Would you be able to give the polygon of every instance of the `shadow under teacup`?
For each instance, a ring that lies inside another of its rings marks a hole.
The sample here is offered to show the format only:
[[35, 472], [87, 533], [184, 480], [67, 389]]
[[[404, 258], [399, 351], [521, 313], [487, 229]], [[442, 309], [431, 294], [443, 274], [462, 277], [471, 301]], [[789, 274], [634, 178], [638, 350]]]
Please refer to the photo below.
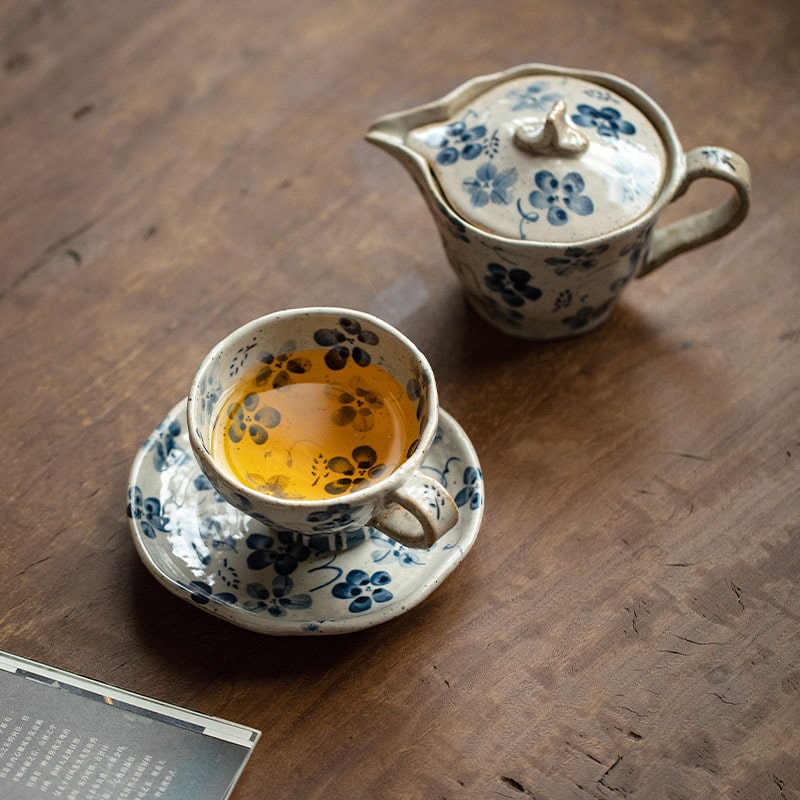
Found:
[[336, 550], [364, 541], [363, 527], [372, 526], [408, 547], [428, 548], [456, 524], [459, 511], [445, 488], [421, 470], [434, 439], [438, 422], [438, 397], [433, 373], [425, 357], [407, 337], [374, 316], [349, 309], [315, 307], [280, 311], [247, 323], [217, 344], [204, 359], [192, 382], [187, 405], [188, 437], [200, 467], [220, 496], [242, 512], [266, 524], [312, 539], [315, 547]]

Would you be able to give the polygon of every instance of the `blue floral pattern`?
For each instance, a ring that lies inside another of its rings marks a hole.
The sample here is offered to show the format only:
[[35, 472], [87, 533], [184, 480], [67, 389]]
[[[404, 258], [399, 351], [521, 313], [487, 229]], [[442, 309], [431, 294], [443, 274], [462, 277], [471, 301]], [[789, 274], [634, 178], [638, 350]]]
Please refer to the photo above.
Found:
[[[539, 69], [510, 71], [508, 80], [489, 80], [483, 93], [462, 86], [459, 95], [469, 106], [458, 112], [461, 124], [451, 129], [449, 119], [414, 129], [414, 115], [407, 116], [411, 127], [400, 147], [424, 157], [431, 170], [411, 171], [436, 219], [447, 257], [471, 305], [488, 321], [509, 334], [537, 339], [559, 338], [571, 331], [587, 331], [603, 320], [620, 290], [636, 275], [646, 255], [650, 232], [644, 231], [635, 243], [633, 229], [653, 215], [653, 200], [660, 197], [670, 166], [669, 152], [657, 123], [624, 92], [594, 82], [586, 76], [542, 73]], [[431, 131], [447, 131], [448, 146], [455, 146], [454, 134], [465, 137], [456, 157], [438, 159], [434, 145], [442, 149], [445, 140], [429, 138]], [[566, 121], [575, 136], [560, 142], [551, 139]], [[467, 160], [461, 152], [479, 131], [484, 150], [473, 147]], [[728, 154], [709, 152], [707, 156], [735, 168]], [[567, 144], [575, 144], [574, 156], [566, 157]], [[494, 134], [500, 146], [488, 145]]]
[[247, 558], [247, 566], [252, 570], [260, 570], [271, 566], [277, 574], [283, 576], [288, 575], [295, 571], [300, 563], [308, 559], [311, 554], [310, 549], [305, 545], [297, 541], [295, 535], [288, 531], [278, 531], [277, 540], [272, 536], [264, 533], [254, 533], [247, 537], [246, 546], [253, 551]]
[[541, 297], [542, 291], [537, 287], [530, 284], [531, 274], [525, 270], [517, 268], [508, 269], [502, 265], [494, 262], [487, 265], [488, 273], [484, 279], [486, 286], [493, 292], [498, 294], [507, 305], [517, 307], [524, 305], [526, 301], [535, 301]]
[[387, 584], [391, 583], [392, 577], [387, 571], [380, 570], [370, 574], [361, 569], [348, 571], [344, 581], [336, 584], [332, 590], [333, 597], [352, 600], [347, 609], [352, 613], [359, 613], [370, 610], [373, 603], [385, 603], [393, 599], [392, 592], [385, 588]]
[[311, 607], [313, 601], [310, 595], [305, 593], [293, 594], [294, 584], [290, 577], [282, 575], [277, 575], [273, 578], [270, 589], [260, 583], [249, 583], [246, 589], [247, 594], [251, 599], [243, 602], [243, 606], [246, 610], [256, 612], [264, 611], [274, 617], [283, 617], [293, 610], [305, 610]]
[[487, 128], [483, 125], [477, 125], [470, 127], [463, 121], [457, 121], [429, 134], [425, 141], [429, 147], [440, 150], [436, 156], [436, 161], [443, 166], [448, 166], [457, 162], [460, 158], [466, 160], [472, 160], [480, 156], [484, 150], [483, 140], [488, 134]]
[[548, 91], [549, 84], [546, 82], [539, 82], [530, 84], [523, 89], [513, 89], [508, 94], [509, 99], [514, 102], [511, 107], [513, 111], [532, 110], [548, 112], [557, 101], [562, 98], [561, 94]]
[[129, 489], [128, 496], [127, 515], [129, 519], [140, 521], [141, 528], [145, 536], [152, 539], [156, 537], [156, 531], [168, 531], [169, 518], [165, 516], [162, 511], [161, 501], [156, 497], [144, 497], [141, 490], [138, 486], [134, 486]]
[[208, 605], [212, 600], [218, 603], [229, 605], [235, 604], [237, 600], [236, 594], [232, 592], [215, 592], [212, 586], [206, 582], [196, 580], [188, 583], [184, 587], [189, 591], [191, 600], [200, 605]]
[[577, 113], [572, 115], [572, 122], [582, 127], [595, 128], [601, 137], [619, 139], [621, 135], [632, 135], [636, 133], [636, 128], [631, 122], [624, 120], [619, 110], [609, 106], [600, 108], [587, 104], [578, 104]]
[[380, 343], [378, 335], [373, 331], [363, 328], [357, 320], [346, 318], [340, 318], [336, 327], [320, 329], [314, 332], [314, 341], [321, 346], [330, 348], [326, 353], [324, 360], [327, 366], [333, 370], [342, 370], [350, 357], [359, 367], [365, 367], [371, 363], [372, 357], [367, 347]]
[[188, 457], [186, 450], [177, 445], [176, 440], [180, 433], [180, 425], [175, 421], [159, 429], [152, 446], [153, 462], [156, 469], [162, 472], [166, 470], [177, 460], [181, 460]]
[[625, 274], [615, 279], [611, 284], [609, 290], [615, 294], [619, 293], [630, 281], [636, 273], [639, 267], [646, 255], [653, 227], [652, 225], [646, 228], [630, 243], [622, 247], [619, 253], [620, 259], [628, 259], [629, 266]]
[[[483, 267], [483, 275], [479, 271], [475, 252], [462, 252], [462, 246], [455, 238], [443, 237], [448, 255], [462, 281], [469, 300], [485, 318], [511, 333], [524, 330], [535, 301], [546, 299], [537, 305], [536, 317], [543, 320], [548, 313], [553, 315], [553, 324], [577, 332], [590, 328], [607, 314], [615, 297], [634, 276], [646, 255], [653, 229], [651, 225], [614, 246], [604, 243], [589, 246], [570, 245], [543, 260], [549, 271], [535, 273], [514, 264], [513, 254], [486, 242], [473, 243], [471, 250], [481, 246], [486, 253], [502, 257], [508, 264], [492, 260]], [[590, 290], [573, 283], [576, 273], [593, 282]], [[605, 283], [598, 276], [607, 274], [609, 278]]]
[[509, 190], [517, 180], [517, 170], [513, 167], [500, 171], [494, 163], [487, 161], [478, 168], [474, 177], [465, 179], [463, 183], [464, 190], [470, 194], [472, 205], [476, 207], [487, 206], [490, 202], [494, 204], [505, 205], [510, 203], [511, 197]]
[[306, 537], [245, 516], [224, 501], [192, 459], [169, 459], [165, 469], [159, 469], [153, 457], [167, 430], [173, 450], [188, 450], [184, 403], [175, 408], [143, 447], [132, 476], [128, 494], [128, 517], [144, 561], [158, 579], [197, 607], [253, 629], [271, 633], [319, 633], [355, 630], [402, 613], [428, 595], [468, 551], [477, 533], [483, 510], [483, 480], [477, 457], [468, 441], [443, 411], [432, 449], [423, 467], [452, 494], [460, 511], [457, 528], [427, 550], [406, 548], [372, 527], [340, 533], [352, 513], [348, 503], [335, 503], [313, 517], [320, 532]]
[[456, 495], [454, 499], [457, 506], [460, 507], [467, 505], [473, 510], [481, 506], [482, 500], [482, 475], [479, 469], [469, 466], [464, 470], [463, 479], [464, 486]]
[[568, 210], [580, 216], [586, 216], [594, 213], [594, 205], [592, 199], [582, 193], [585, 187], [584, 179], [579, 172], [569, 172], [560, 180], [550, 170], [540, 170], [535, 177], [535, 183], [538, 188], [529, 194], [529, 202], [535, 208], [546, 210], [546, 218], [551, 225], [558, 226], [565, 225], [569, 219]]
[[596, 268], [599, 264], [599, 257], [610, 249], [606, 243], [591, 247], [574, 246], [567, 248], [562, 256], [548, 257], [545, 262], [554, 267], [554, 274], [561, 276], [568, 276], [575, 272], [588, 272]]

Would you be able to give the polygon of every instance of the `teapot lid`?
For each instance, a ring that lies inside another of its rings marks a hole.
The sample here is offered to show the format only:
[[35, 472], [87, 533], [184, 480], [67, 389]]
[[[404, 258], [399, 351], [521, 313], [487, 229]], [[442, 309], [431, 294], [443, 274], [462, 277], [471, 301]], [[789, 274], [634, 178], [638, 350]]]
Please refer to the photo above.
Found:
[[456, 108], [448, 119], [413, 129], [406, 135], [406, 145], [425, 158], [452, 209], [468, 222], [488, 232], [508, 238], [549, 242], [578, 242], [617, 230], [643, 215], [658, 198], [667, 175], [667, 150], [655, 122], [641, 107], [625, 97], [622, 80], [606, 85], [572, 74], [545, 72], [523, 75], [505, 81]]

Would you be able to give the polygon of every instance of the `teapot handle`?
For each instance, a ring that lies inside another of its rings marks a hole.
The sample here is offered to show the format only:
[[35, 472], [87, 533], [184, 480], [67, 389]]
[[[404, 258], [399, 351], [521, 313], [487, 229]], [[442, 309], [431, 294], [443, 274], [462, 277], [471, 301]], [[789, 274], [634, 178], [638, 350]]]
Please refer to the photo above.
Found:
[[662, 265], [674, 256], [719, 238], [736, 228], [746, 218], [750, 205], [750, 170], [744, 159], [731, 151], [716, 147], [699, 147], [687, 152], [685, 174], [672, 200], [676, 200], [686, 192], [692, 182], [701, 178], [714, 178], [722, 180], [732, 185], [736, 192], [718, 206], [689, 216], [655, 230], [649, 251], [637, 277], [643, 277]]

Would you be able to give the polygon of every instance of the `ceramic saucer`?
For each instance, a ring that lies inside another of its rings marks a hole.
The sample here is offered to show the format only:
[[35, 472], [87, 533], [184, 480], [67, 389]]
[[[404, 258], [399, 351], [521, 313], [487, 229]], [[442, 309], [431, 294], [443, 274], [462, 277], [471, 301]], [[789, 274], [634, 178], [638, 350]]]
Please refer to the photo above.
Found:
[[270, 635], [335, 634], [367, 628], [398, 616], [423, 601], [464, 558], [477, 536], [483, 512], [483, 478], [475, 450], [464, 431], [450, 415], [441, 410], [437, 435], [423, 467], [449, 489], [459, 508], [458, 525], [428, 550], [407, 549], [375, 529], [366, 527], [356, 535], [362, 543], [341, 551], [315, 551], [311, 545], [299, 544], [292, 533], [268, 527], [228, 505], [214, 490], [199, 469], [188, 442], [185, 399], [175, 406], [139, 450], [131, 469], [128, 492], [128, 512], [135, 547], [148, 570], [171, 592], [204, 610], [241, 627]]

